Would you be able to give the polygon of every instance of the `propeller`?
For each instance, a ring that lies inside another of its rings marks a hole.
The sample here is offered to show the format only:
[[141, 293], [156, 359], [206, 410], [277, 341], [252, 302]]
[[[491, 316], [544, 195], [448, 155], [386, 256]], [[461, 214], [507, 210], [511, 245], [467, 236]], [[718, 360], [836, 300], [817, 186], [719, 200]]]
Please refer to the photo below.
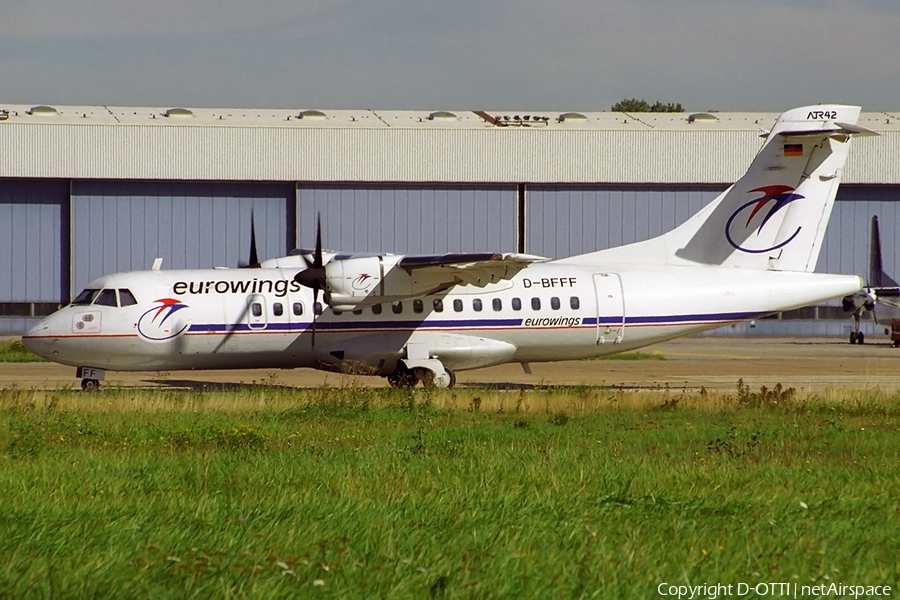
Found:
[[245, 262], [241, 260], [238, 261], [238, 268], [259, 268], [260, 266], [258, 258], [255, 229], [255, 218], [253, 210], [251, 209], [250, 247], [249, 258], [249, 262]]
[[318, 303], [319, 294], [320, 290], [324, 290], [326, 281], [326, 275], [323, 262], [322, 249], [321, 222], [321, 215], [319, 214], [317, 220], [316, 243], [314, 253], [311, 261], [304, 255], [304, 259], [307, 264], [307, 269], [299, 272], [294, 276], [294, 281], [313, 290], [314, 295], [312, 329], [312, 347], [315, 348], [315, 343], [317, 312], [315, 307]]
[[867, 301], [865, 304], [865, 308], [870, 311], [874, 322], [877, 326], [878, 323], [876, 311], [877, 301], [877, 295], [875, 291], [870, 286], [867, 290]]

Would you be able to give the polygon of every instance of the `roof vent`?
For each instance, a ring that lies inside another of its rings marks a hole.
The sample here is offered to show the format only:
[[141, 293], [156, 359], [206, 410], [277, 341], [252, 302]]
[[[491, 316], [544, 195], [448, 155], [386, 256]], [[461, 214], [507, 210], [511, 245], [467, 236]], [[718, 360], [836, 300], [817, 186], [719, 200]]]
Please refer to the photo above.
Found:
[[703, 112], [705, 113], [693, 113], [689, 115], [688, 120], [689, 124], [699, 120], [712, 121], [718, 121], [719, 119], [714, 114]]
[[443, 121], [452, 120], [457, 120], [458, 118], [454, 113], [447, 111], [436, 111], [429, 114], [427, 118], [429, 120], [445, 120]]
[[41, 105], [30, 108], [27, 114], [38, 116], [54, 116], [58, 114], [58, 110], [51, 106]]
[[300, 112], [296, 118], [303, 119], [315, 119], [322, 120], [327, 119], [327, 115], [323, 112], [318, 110], [306, 110]]
[[586, 121], [587, 117], [581, 113], [573, 112], [568, 112], [560, 115], [558, 119], [559, 122], [570, 121]]
[[192, 117], [193, 113], [190, 109], [182, 108], [171, 108], [166, 111], [164, 116], [169, 117], [181, 117], [179, 118], [188, 117]]

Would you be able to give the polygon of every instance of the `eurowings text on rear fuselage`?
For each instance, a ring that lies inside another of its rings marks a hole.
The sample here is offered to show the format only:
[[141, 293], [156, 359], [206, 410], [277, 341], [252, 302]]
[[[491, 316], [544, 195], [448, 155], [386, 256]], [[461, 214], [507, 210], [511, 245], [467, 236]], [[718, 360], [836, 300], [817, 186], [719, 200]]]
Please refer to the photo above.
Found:
[[[585, 358], [621, 351], [854, 293], [863, 286], [860, 277], [813, 273], [852, 135], [871, 134], [855, 124], [860, 108], [834, 105], [791, 110], [780, 117], [745, 176], [687, 222], [663, 236], [643, 242], [559, 260], [516, 254], [449, 255], [425, 257], [343, 255], [323, 252], [319, 233], [315, 251], [262, 262], [257, 269], [122, 272], [97, 279], [70, 305], [43, 320], [22, 338], [31, 351], [60, 363], [96, 369], [151, 370], [309, 367], [384, 375], [394, 385], [453, 385], [454, 372], [510, 362], [533, 362]], [[82, 385], [96, 384], [87, 374]]]

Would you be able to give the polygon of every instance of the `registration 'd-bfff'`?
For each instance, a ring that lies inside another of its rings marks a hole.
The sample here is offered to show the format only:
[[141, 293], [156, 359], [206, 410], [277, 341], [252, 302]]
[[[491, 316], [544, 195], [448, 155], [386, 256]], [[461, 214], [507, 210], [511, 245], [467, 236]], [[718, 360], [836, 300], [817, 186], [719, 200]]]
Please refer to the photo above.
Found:
[[[459, 371], [515, 362], [527, 369], [530, 362], [581, 359], [632, 350], [646, 345], [853, 294], [864, 286], [859, 276], [813, 273], [853, 136], [876, 134], [858, 125], [859, 106], [823, 105], [790, 110], [779, 117], [744, 176], [715, 200], [672, 231], [650, 240], [556, 260], [524, 254], [371, 255], [345, 254], [324, 250], [319, 226], [314, 248], [237, 269], [181, 270], [153, 270], [112, 274], [92, 281], [71, 304], [48, 316], [22, 337], [27, 348], [39, 356], [75, 367], [85, 389], [95, 388], [108, 370], [129, 371], [303, 367], [382, 376], [393, 386], [452, 387]], [[251, 237], [251, 263], [256, 263], [255, 244]]]

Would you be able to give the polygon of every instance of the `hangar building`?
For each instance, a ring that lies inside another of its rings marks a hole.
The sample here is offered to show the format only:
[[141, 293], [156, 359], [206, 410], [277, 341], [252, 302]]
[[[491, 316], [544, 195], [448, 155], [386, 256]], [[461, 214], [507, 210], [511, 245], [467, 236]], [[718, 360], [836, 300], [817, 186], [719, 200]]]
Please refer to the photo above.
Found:
[[[571, 112], [200, 109], [91, 106], [0, 106], [0, 333], [22, 333], [33, 319], [67, 302], [91, 280], [105, 273], [149, 268], [157, 256], [164, 259], [163, 268], [234, 266], [247, 259], [252, 217], [261, 259], [283, 255], [295, 247], [313, 247], [316, 216], [321, 212], [325, 247], [350, 252], [437, 253], [479, 251], [525, 252], [551, 257], [562, 257], [642, 240], [672, 229], [711, 200], [744, 173], [777, 113], [630, 114], [605, 112]], [[855, 139], [816, 271], [866, 274], [870, 216], [879, 215], [886, 271], [900, 276], [900, 245], [893, 237], [900, 227], [900, 113], [863, 113], [858, 123], [883, 135]], [[811, 334], [844, 335], [851, 323], [835, 304], [782, 315], [722, 333]]]

